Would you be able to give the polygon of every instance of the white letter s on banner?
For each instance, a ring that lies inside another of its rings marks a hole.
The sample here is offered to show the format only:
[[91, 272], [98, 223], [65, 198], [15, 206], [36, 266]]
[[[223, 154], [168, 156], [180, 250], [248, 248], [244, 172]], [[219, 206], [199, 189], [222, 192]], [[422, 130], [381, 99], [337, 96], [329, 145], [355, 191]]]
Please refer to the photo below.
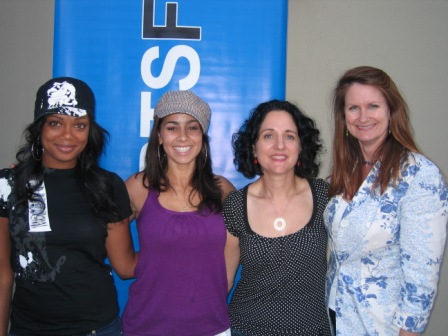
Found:
[[143, 56], [141, 64], [141, 74], [143, 80], [148, 87], [155, 89], [159, 89], [165, 87], [171, 79], [175, 68], [176, 63], [179, 58], [184, 57], [189, 61], [190, 66], [190, 70], [187, 76], [179, 81], [179, 90], [186, 90], [190, 89], [198, 82], [200, 74], [200, 61], [199, 56], [193, 48], [185, 45], [179, 45], [170, 49], [167, 55], [159, 76], [155, 78], [151, 73], [151, 64], [154, 60], [159, 58], [159, 47], [154, 47], [147, 50]]

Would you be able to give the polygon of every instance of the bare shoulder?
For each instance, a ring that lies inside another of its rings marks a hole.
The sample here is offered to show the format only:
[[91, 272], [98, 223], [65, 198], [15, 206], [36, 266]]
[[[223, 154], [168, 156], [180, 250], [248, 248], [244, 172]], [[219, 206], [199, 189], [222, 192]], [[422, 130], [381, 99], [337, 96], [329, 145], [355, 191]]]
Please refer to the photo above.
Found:
[[237, 190], [236, 189], [232, 183], [229, 180], [222, 176], [218, 175], [216, 175], [216, 177], [218, 180], [219, 185], [221, 189], [223, 192], [223, 199], [231, 192], [235, 190]]
[[143, 174], [142, 172], [138, 172], [138, 173], [133, 174], [127, 178], [125, 182], [126, 186], [127, 187], [129, 192], [132, 190], [137, 189], [141, 189], [139, 188], [144, 187], [143, 184]]
[[143, 205], [144, 201], [145, 201], [148, 194], [148, 189], [144, 186], [143, 173], [139, 172], [130, 176], [125, 182], [131, 202], [131, 206], [134, 212], [138, 213]]

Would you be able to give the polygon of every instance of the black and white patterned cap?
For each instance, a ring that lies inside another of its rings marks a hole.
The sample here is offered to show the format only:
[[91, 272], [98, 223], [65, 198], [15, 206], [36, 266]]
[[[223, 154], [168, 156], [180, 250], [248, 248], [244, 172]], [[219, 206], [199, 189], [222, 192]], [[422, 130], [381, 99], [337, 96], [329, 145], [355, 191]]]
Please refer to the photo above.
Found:
[[211, 110], [208, 104], [195, 94], [189, 90], [168, 91], [161, 96], [154, 110], [154, 115], [160, 118], [162, 118], [175, 113], [183, 113], [191, 115], [199, 122], [202, 127], [203, 133], [206, 134], [209, 127], [211, 114]]
[[34, 113], [34, 121], [48, 114], [61, 114], [76, 117], [81, 117], [89, 114], [93, 115], [95, 108], [95, 101], [93, 92], [87, 84], [81, 80], [69, 77], [60, 77], [51, 79], [41, 86], [37, 92]]

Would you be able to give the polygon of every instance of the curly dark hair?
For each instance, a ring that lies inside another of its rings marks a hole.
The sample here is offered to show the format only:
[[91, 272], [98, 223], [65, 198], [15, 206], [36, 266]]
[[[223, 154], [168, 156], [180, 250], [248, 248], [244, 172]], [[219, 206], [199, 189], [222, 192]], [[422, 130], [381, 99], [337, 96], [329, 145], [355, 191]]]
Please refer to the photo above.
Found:
[[[207, 134], [202, 134], [202, 147], [200, 152], [196, 159], [195, 170], [190, 182], [193, 188], [190, 197], [197, 191], [201, 197], [201, 201], [198, 207], [199, 212], [205, 209], [216, 211], [221, 211], [222, 207], [222, 192], [219, 186], [219, 179], [213, 174], [210, 151], [209, 138]], [[149, 139], [145, 159], [145, 168], [143, 171], [143, 184], [145, 188], [149, 188], [160, 193], [170, 188], [170, 182], [166, 174], [168, 162], [162, 145], [159, 145], [158, 136], [162, 122], [164, 118], [155, 117], [153, 127]]]
[[[96, 123], [94, 116], [89, 114], [90, 125], [87, 144], [83, 152], [79, 155], [75, 169], [78, 180], [81, 188], [92, 205], [92, 210], [95, 215], [108, 223], [116, 222], [120, 220], [117, 206], [112, 200], [113, 188], [102, 173], [98, 162], [108, 138], [109, 134], [106, 130]], [[44, 168], [41, 161], [33, 158], [31, 150], [34, 143], [34, 151], [36, 146], [41, 147], [37, 150], [42, 151], [40, 140], [41, 133], [48, 116], [43, 116], [31, 124], [25, 129], [24, 134], [26, 142], [18, 151], [16, 155], [17, 163], [14, 176], [15, 186], [15, 191], [18, 203], [27, 202], [30, 200], [41, 202], [40, 198], [36, 191], [43, 182]], [[30, 179], [39, 182], [36, 184], [29, 184]]]
[[284, 111], [290, 114], [296, 125], [302, 148], [299, 157], [301, 164], [300, 166], [295, 166], [294, 175], [305, 178], [312, 178], [318, 176], [320, 163], [318, 161], [318, 157], [323, 148], [320, 136], [320, 131], [316, 128], [314, 120], [308, 117], [296, 106], [288, 101], [276, 100], [271, 100], [260, 104], [252, 110], [249, 117], [244, 122], [238, 132], [233, 134], [232, 139], [232, 144], [234, 155], [234, 162], [236, 169], [248, 178], [253, 178], [257, 175], [261, 176], [263, 174], [260, 165], [254, 163], [253, 147], [258, 139], [260, 126], [269, 112], [276, 111]]

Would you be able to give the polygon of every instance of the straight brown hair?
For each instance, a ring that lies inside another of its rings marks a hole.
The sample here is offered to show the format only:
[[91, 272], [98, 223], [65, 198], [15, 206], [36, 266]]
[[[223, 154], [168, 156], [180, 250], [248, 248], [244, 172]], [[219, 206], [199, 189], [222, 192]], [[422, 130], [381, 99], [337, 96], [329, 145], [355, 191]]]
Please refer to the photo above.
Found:
[[332, 158], [333, 162], [330, 179], [329, 197], [342, 193], [347, 200], [351, 200], [363, 181], [361, 171], [362, 153], [357, 139], [347, 133], [345, 114], [345, 98], [348, 88], [355, 83], [372, 86], [378, 89], [385, 96], [390, 112], [389, 134], [384, 142], [378, 149], [374, 155], [373, 161], [379, 161], [381, 165], [378, 177], [374, 184], [373, 189], [379, 187], [382, 195], [391, 181], [395, 185], [400, 173], [400, 165], [406, 158], [409, 152], [421, 153], [413, 138], [408, 113], [408, 107], [397, 87], [387, 73], [380, 69], [368, 66], [361, 66], [347, 70], [339, 80], [333, 92], [334, 137]]

